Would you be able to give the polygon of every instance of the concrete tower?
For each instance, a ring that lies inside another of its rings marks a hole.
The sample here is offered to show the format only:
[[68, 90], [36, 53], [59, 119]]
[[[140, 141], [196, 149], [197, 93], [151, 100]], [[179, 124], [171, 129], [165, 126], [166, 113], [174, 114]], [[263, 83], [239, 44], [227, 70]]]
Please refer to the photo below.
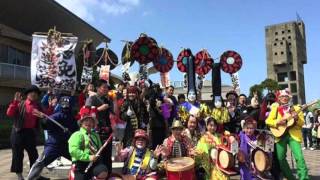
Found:
[[278, 82], [282, 89], [284, 88], [288, 88], [291, 90], [293, 97], [293, 103], [298, 103], [302, 104], [305, 103], [305, 94], [304, 71], [304, 66], [307, 62], [305, 29], [305, 26], [302, 20], [290, 22], [267, 26], [265, 29], [266, 42], [267, 58], [267, 74], [268, 78], [275, 80]]

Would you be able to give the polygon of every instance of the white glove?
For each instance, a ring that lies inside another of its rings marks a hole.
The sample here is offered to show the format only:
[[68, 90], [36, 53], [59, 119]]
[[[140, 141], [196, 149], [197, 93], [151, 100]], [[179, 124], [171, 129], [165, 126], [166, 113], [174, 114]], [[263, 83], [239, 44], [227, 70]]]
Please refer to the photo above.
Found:
[[132, 116], [133, 114], [133, 112], [130, 107], [129, 107], [127, 111], [127, 116]]

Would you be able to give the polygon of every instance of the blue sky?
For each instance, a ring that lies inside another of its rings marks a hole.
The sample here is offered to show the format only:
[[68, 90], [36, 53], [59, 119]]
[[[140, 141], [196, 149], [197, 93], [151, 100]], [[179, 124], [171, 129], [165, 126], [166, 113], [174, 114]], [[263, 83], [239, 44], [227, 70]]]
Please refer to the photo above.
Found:
[[[319, 68], [320, 36], [320, 13], [319, 9], [320, 5], [320, 1], [314, 0], [228, 0], [221, 1], [215, 0], [148, 0], [56, 0], [64, 6], [112, 39], [109, 47], [120, 56], [124, 44], [119, 40], [135, 40], [142, 33], [146, 33], [156, 39], [159, 45], [162, 45], [171, 51], [175, 58], [176, 58], [182, 47], [187, 48], [191, 48], [194, 54], [204, 48], [208, 50], [212, 57], [217, 58], [226, 50], [235, 50], [243, 57], [243, 68], [239, 71], [241, 91], [247, 94], [251, 85], [259, 83], [266, 78], [266, 69], [265, 26], [289, 21], [296, 20], [296, 12], [298, 12], [306, 26], [308, 64], [304, 66], [305, 74], [306, 96], [308, 101], [319, 97], [320, 82], [318, 78], [320, 74]], [[183, 80], [183, 75], [174, 66], [170, 73], [170, 81]], [[229, 75], [222, 72], [222, 82], [225, 84], [231, 84]], [[159, 79], [159, 74], [150, 76], [154, 80]], [[120, 67], [112, 71], [117, 74], [120, 74]], [[211, 72], [209, 72], [205, 79], [211, 79]], [[136, 71], [138, 67], [134, 66], [131, 71]]]

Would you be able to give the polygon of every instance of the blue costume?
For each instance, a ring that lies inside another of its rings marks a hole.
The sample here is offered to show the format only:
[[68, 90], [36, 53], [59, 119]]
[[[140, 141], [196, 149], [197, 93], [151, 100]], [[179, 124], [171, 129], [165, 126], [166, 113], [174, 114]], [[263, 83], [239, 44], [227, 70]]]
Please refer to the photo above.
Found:
[[61, 111], [56, 112], [49, 117], [54, 120], [60, 124], [69, 131], [66, 132], [60, 127], [51, 121], [47, 119], [43, 119], [42, 123], [44, 128], [48, 131], [48, 138], [44, 145], [44, 150], [42, 154], [34, 164], [30, 170], [29, 174], [27, 179], [32, 180], [37, 178], [40, 174], [43, 168], [50, 164], [56, 159], [61, 156], [65, 157], [67, 159], [72, 160], [68, 151], [68, 140], [72, 133], [79, 129], [77, 122], [72, 115], [71, 110], [70, 102], [70, 98], [66, 96], [60, 98], [59, 104], [61, 107]]

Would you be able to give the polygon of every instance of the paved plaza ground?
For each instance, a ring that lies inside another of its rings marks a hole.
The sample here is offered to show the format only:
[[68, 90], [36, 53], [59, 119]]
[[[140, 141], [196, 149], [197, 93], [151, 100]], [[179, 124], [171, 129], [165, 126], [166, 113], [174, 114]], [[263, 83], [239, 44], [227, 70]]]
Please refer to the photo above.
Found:
[[[316, 150], [312, 151], [308, 150], [305, 150], [304, 153], [305, 158], [309, 171], [310, 178], [313, 180], [319, 180], [320, 178], [320, 150]], [[15, 174], [11, 173], [10, 172], [11, 156], [11, 152], [10, 148], [5, 150], [0, 150], [0, 179], [3, 180], [12, 180], [16, 179], [16, 178]], [[69, 168], [69, 164], [65, 163], [68, 166], [60, 167], [58, 168], [60, 169], [54, 169], [50, 171], [49, 170], [45, 168], [42, 174], [42, 175], [46, 177], [50, 177], [52, 179], [59, 180], [57, 179], [63, 180], [67, 179], [67, 175]], [[25, 152], [24, 165], [24, 177], [26, 177], [26, 173], [27, 173], [29, 169], [29, 165], [27, 164], [28, 160], [28, 156]], [[288, 153], [288, 158], [290, 166], [291, 168], [291, 164], [290, 157], [291, 159], [290, 151]], [[41, 147], [38, 147], [39, 153], [42, 152], [43, 147], [39, 146]], [[240, 178], [238, 177], [240, 176], [235, 176], [231, 178], [231, 179], [235, 180]], [[114, 163], [114, 166], [120, 167], [121, 165], [122, 164], [116, 163]]]

